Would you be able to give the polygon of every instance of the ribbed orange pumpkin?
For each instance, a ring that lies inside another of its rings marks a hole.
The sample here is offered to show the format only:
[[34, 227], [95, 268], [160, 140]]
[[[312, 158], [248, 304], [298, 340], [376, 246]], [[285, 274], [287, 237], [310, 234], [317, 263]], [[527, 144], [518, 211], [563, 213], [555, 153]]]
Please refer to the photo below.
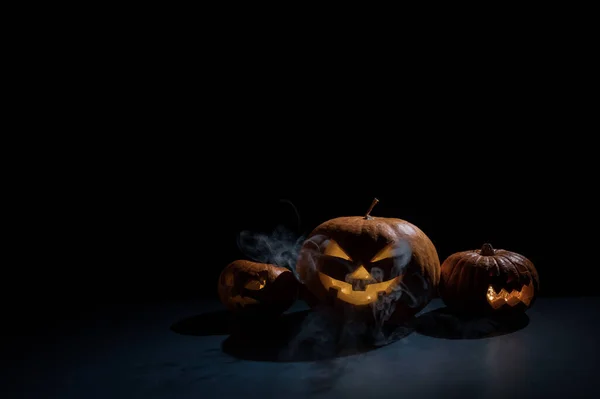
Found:
[[418, 312], [428, 303], [437, 289], [440, 271], [440, 264], [436, 249], [427, 235], [416, 226], [402, 219], [370, 216], [370, 211], [379, 200], [375, 199], [366, 215], [335, 218], [325, 222], [315, 228], [303, 244], [296, 267], [299, 277], [307, 289], [305, 298], [311, 306], [321, 305], [330, 306], [369, 319], [373, 317], [377, 323], [403, 322]]
[[533, 305], [539, 289], [539, 278], [538, 273], [532, 262], [524, 256], [517, 253], [501, 249], [495, 250], [490, 244], [485, 243], [480, 250], [472, 250], [460, 252], [450, 255], [442, 264], [439, 291], [442, 299], [448, 308], [458, 313], [478, 314], [489, 313], [500, 313], [525, 311]]

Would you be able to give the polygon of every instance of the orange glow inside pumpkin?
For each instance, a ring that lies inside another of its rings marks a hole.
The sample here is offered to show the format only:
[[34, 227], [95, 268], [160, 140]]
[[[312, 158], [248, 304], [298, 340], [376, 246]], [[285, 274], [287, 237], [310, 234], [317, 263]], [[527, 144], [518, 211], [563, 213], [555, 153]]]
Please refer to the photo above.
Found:
[[[249, 280], [244, 284], [244, 288], [248, 290], [254, 291], [258, 291], [263, 289], [266, 285], [266, 279], [262, 277], [254, 278]], [[235, 295], [230, 298], [231, 302], [238, 304], [242, 306], [257, 304], [260, 302], [253, 298], [247, 296]], [[234, 283], [234, 279], [233, 275], [227, 275], [226, 278], [226, 284], [232, 287]]]
[[516, 290], [511, 291], [510, 293], [503, 288], [497, 294], [491, 284], [488, 288], [487, 293], [487, 300], [493, 309], [497, 309], [505, 305], [514, 306], [522, 302], [527, 306], [529, 306], [533, 297], [534, 291], [533, 283], [532, 281], [527, 285], [523, 286], [520, 291]]
[[247, 282], [244, 286], [246, 289], [256, 291], [260, 290], [264, 288], [266, 284], [266, 280], [263, 278], [259, 279], [254, 279]]
[[351, 261], [350, 257], [346, 253], [339, 245], [338, 243], [333, 240], [330, 240], [330, 241], [326, 248], [325, 249], [324, 253], [325, 255], [339, 258]]
[[[326, 290], [333, 288], [337, 290], [337, 298], [347, 303], [359, 306], [377, 302], [379, 293], [388, 294], [400, 283], [402, 277], [396, 277], [390, 280], [366, 285], [364, 290], [353, 290], [352, 285], [346, 282], [335, 279], [323, 273], [319, 272], [319, 276], [321, 283]], [[331, 239], [324, 252], [325, 255], [340, 258], [351, 262], [352, 260], [348, 254], [343, 250], [337, 242]], [[393, 242], [387, 245], [372, 258], [371, 262], [375, 262], [395, 256]], [[375, 281], [372, 275], [361, 265], [355, 271], [347, 276], [353, 280], [368, 280]]]
[[[397, 286], [400, 279], [399, 277], [383, 282], [366, 285], [365, 290], [353, 290], [352, 285], [348, 283], [338, 280], [319, 272], [319, 275], [321, 283], [326, 290], [333, 288], [338, 291], [337, 298], [352, 305], [366, 305], [377, 301], [379, 292], [387, 294], [391, 293], [393, 289]], [[366, 273], [370, 276], [366, 269], [362, 268]]]

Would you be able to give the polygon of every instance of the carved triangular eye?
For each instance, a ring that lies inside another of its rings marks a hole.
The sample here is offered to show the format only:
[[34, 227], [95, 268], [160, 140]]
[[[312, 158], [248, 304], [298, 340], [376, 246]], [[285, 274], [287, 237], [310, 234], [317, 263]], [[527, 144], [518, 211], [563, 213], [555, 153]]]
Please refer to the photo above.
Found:
[[339, 245], [334, 240], [330, 240], [324, 252], [325, 255], [331, 256], [351, 261], [351, 259]]
[[371, 262], [375, 262], [392, 257], [393, 255], [394, 257], [393, 250], [393, 243], [391, 243], [387, 245], [374, 256], [371, 260]]
[[402, 256], [405, 255], [409, 255], [410, 257], [411, 252], [410, 245], [405, 241], [400, 241], [396, 243], [392, 242], [387, 245], [374, 256], [371, 260], [371, 262], [376, 262], [384, 259]]

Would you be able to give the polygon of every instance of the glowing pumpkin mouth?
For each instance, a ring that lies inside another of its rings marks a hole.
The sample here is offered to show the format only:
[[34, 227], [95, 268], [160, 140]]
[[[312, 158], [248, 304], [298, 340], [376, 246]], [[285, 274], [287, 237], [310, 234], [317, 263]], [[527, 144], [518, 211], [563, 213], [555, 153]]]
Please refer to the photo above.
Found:
[[509, 292], [502, 288], [498, 294], [490, 284], [487, 291], [487, 298], [488, 302], [492, 307], [493, 309], [497, 309], [505, 305], [514, 306], [522, 302], [529, 307], [534, 294], [534, 288], [533, 283], [531, 280], [528, 285], [524, 285], [520, 291], [516, 290]]
[[[245, 293], [249, 294], [251, 292], [259, 291], [265, 288], [266, 284], [266, 280], [262, 277], [257, 279], [252, 279], [248, 281], [244, 284], [244, 288], [247, 292]], [[242, 306], [257, 304], [260, 302], [254, 298], [243, 294], [232, 296], [231, 298], [231, 302]], [[233, 279], [231, 283], [233, 286]]]
[[393, 291], [400, 281], [400, 277], [396, 277], [390, 280], [378, 283], [374, 283], [365, 285], [363, 290], [354, 290], [351, 284], [333, 278], [320, 272], [319, 273], [320, 282], [327, 291], [333, 289], [337, 291], [337, 298], [347, 303], [358, 306], [373, 303], [377, 301], [380, 293], [387, 295]]
[[247, 305], [259, 304], [259, 301], [253, 298], [244, 296], [237, 295], [230, 298], [232, 303], [241, 305], [243, 307]]

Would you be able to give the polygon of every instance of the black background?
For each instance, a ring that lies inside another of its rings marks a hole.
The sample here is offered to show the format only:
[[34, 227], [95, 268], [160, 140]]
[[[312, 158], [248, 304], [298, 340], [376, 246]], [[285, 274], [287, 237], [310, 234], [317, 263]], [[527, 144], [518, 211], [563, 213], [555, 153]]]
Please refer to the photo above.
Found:
[[[535, 263], [541, 278], [541, 296], [590, 295], [600, 292], [594, 280], [595, 156], [587, 122], [590, 109], [574, 67], [563, 70], [540, 59], [520, 68], [475, 66], [466, 69], [446, 61], [444, 68], [413, 62], [406, 73], [385, 72], [356, 76], [351, 69], [333, 69], [310, 64], [303, 68], [287, 68], [292, 59], [275, 64], [253, 63], [211, 50], [208, 58], [193, 58], [188, 48], [169, 47], [169, 56], [156, 59], [159, 49], [132, 51], [120, 45], [123, 52], [69, 72], [71, 83], [77, 75], [80, 83], [45, 91], [61, 95], [47, 99], [54, 105], [34, 116], [47, 128], [78, 133], [74, 135], [50, 135], [21, 143], [18, 160], [8, 171], [18, 185], [6, 195], [17, 200], [7, 211], [17, 219], [7, 242], [19, 259], [5, 268], [4, 303], [7, 309], [55, 312], [94, 308], [108, 303], [215, 298], [218, 273], [231, 261], [244, 257], [235, 243], [240, 230], [268, 231], [281, 223], [303, 235], [333, 216], [363, 215], [375, 196], [381, 200], [372, 215], [403, 218], [419, 226], [435, 243], [441, 260], [458, 251], [480, 248], [484, 242], [523, 254]], [[293, 202], [300, 215], [300, 228], [291, 206], [281, 200]]]
[[[182, 23], [178, 15], [169, 25], [164, 18], [145, 18], [138, 14], [124, 20], [129, 32], [116, 32], [109, 21], [94, 29], [96, 38], [66, 27], [64, 40], [35, 35], [44, 50], [24, 46], [34, 60], [21, 61], [24, 77], [8, 76], [20, 90], [7, 101], [20, 111], [9, 133], [18, 142], [4, 145], [10, 160], [5, 166], [3, 198], [11, 200], [4, 208], [5, 255], [0, 282], [1, 309], [8, 334], [33, 334], [64, 319], [95, 318], [97, 310], [126, 303], [156, 303], [168, 301], [216, 299], [218, 274], [229, 262], [244, 257], [235, 242], [240, 230], [268, 231], [281, 223], [294, 230], [298, 221], [287, 200], [296, 206], [302, 221], [297, 233], [307, 233], [330, 217], [364, 214], [374, 196], [381, 200], [371, 214], [406, 219], [419, 227], [433, 240], [442, 261], [455, 251], [479, 248], [484, 242], [525, 255], [538, 267], [542, 297], [598, 295], [597, 269], [597, 156], [594, 64], [583, 23], [570, 38], [562, 21], [550, 17], [551, 29], [532, 27], [532, 33], [507, 40], [512, 24], [497, 30], [496, 38], [466, 28], [464, 38], [438, 34], [426, 43], [417, 42], [427, 31], [404, 31], [393, 45], [377, 46], [377, 40], [335, 41], [325, 35], [307, 41], [311, 26], [299, 28], [294, 40], [267, 26], [261, 38], [254, 35], [260, 23], [239, 31], [230, 17], [215, 27], [201, 21]], [[145, 20], [149, 27], [134, 26], [133, 21]], [[561, 358], [560, 343], [551, 342]], [[19, 350], [12, 339], [3, 341]]]
[[[441, 260], [458, 251], [480, 248], [484, 242], [523, 254], [535, 263], [541, 278], [541, 296], [573, 296], [598, 294], [599, 290], [591, 275], [593, 243], [584, 229], [591, 223], [591, 187], [576, 180], [589, 172], [557, 155], [559, 143], [543, 147], [533, 138], [531, 147], [517, 138], [473, 134], [462, 139], [424, 132], [405, 132], [400, 128], [379, 134], [376, 129], [361, 128], [335, 136], [306, 130], [302, 133], [287, 134], [271, 129], [268, 134], [226, 133], [208, 138], [199, 134], [185, 140], [161, 138], [150, 144], [147, 138], [126, 142], [112, 141], [68, 159], [60, 169], [41, 170], [36, 194], [24, 202], [31, 212], [21, 234], [36, 243], [22, 252], [29, 266], [10, 270], [11, 288], [22, 287], [24, 306], [47, 310], [51, 315], [58, 312], [85, 311], [110, 303], [215, 298], [218, 274], [230, 261], [246, 257], [237, 247], [237, 235], [244, 230], [267, 233], [280, 224], [300, 235], [308, 233], [320, 223], [333, 217], [364, 214], [374, 197], [381, 199], [372, 215], [403, 218], [419, 226], [434, 241]], [[300, 226], [293, 207], [292, 202], [300, 216]]]

